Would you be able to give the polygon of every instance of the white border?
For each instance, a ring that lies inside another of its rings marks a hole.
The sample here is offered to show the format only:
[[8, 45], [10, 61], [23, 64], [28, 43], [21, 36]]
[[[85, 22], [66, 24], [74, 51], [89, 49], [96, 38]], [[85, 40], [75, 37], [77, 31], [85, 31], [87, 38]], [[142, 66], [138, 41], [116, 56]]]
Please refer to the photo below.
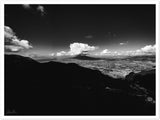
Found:
[[0, 117], [3, 116], [4, 111], [3, 107], [4, 109], [4, 18], [3, 20], [4, 16], [4, 7], [2, 3], [2, 1], [0, 1], [0, 107], [1, 105], [0, 110]]
[[156, 102], [157, 100], [156, 105], [156, 112], [157, 118], [159, 118], [160, 120], [160, 80], [159, 82], [160, 78], [160, 73], [159, 75], [160, 71], [160, 48], [159, 50], [160, 46], [160, 22], [159, 24], [160, 20], [160, 1], [158, 0], [157, 4], [156, 5]]
[[4, 4], [157, 4], [158, 2], [158, 0], [2, 0]]
[[[159, 93], [160, 89], [159, 83], [160, 84], [159, 80], [160, 78], [159, 74], [158, 74], [160, 70], [160, 52], [159, 48], [160, 42], [160, 37], [159, 33], [160, 27], [159, 20], [160, 22], [160, 4], [159, 0], [1, 0], [0, 3], [0, 69], [1, 67], [0, 72], [0, 119], [11, 120], [9, 119], [16, 120], [26, 120], [31, 119], [46, 120], [50, 120], [54, 118], [54, 120], [58, 120], [59, 119], [61, 120], [66, 119], [70, 120], [77, 119], [97, 119], [95, 120], [102, 119], [110, 119], [114, 120], [116, 119], [131, 120], [136, 119], [153, 120], [157, 119], [158, 120], [160, 119], [160, 105], [159, 103], [160, 97]], [[4, 116], [4, 4], [156, 4], [156, 74], [156, 116]]]

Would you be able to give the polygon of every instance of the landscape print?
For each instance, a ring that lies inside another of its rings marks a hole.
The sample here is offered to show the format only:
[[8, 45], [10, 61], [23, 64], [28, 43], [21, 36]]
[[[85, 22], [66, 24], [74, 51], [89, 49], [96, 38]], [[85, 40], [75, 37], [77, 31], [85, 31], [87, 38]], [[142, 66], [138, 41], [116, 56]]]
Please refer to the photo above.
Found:
[[156, 112], [155, 87], [156, 81], [155, 76], [156, 66], [155, 19], [155, 4], [96, 4], [23, 4], [5, 4], [5, 11], [4, 39], [5, 59], [5, 92], [5, 115], [22, 115], [29, 116], [33, 115], [44, 116], [48, 115], [53, 116], [115, 116], [119, 115], [124, 116], [153, 116]]

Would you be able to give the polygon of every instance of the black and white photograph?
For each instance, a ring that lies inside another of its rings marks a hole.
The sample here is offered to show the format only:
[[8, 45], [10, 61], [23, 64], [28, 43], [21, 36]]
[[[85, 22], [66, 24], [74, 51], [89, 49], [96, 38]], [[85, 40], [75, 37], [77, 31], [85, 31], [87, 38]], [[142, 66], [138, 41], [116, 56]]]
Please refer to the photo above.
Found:
[[156, 45], [156, 4], [4, 4], [4, 115], [7, 116], [156, 116], [156, 111]]

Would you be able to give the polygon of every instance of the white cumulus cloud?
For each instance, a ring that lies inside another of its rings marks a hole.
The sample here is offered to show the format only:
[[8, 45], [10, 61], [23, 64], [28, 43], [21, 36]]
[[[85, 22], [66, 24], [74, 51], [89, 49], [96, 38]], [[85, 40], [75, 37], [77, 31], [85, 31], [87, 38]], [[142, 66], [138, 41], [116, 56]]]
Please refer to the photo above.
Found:
[[4, 37], [10, 39], [14, 38], [15, 36], [16, 38], [15, 34], [11, 28], [7, 26], [4, 26]]
[[17, 52], [25, 49], [29, 49], [33, 47], [30, 45], [28, 40], [20, 40], [15, 34], [11, 28], [7, 26], [5, 26], [4, 29], [5, 44], [5, 51], [7, 52], [8, 51], [13, 52]]
[[20, 46], [23, 48], [27, 49], [32, 48], [32, 46], [28, 44], [30, 43], [26, 40], [13, 39], [11, 43], [15, 45]]
[[103, 50], [98, 54], [103, 56], [104, 55], [109, 55], [114, 54], [112, 52], [107, 49], [105, 49]]
[[75, 42], [76, 43], [71, 43], [70, 46], [70, 50], [66, 52], [67, 51], [62, 51], [58, 52], [54, 55], [59, 56], [72, 55], [70, 56], [74, 55], [77, 55], [83, 52], [87, 52], [92, 51], [97, 49], [99, 47], [93, 46], [91, 46], [85, 43], [81, 43]]
[[155, 52], [156, 50], [156, 46], [154, 45], [148, 45], [146, 46], [142, 48], [141, 47], [141, 51], [146, 52]]
[[75, 55], [79, 54], [84, 51], [92, 51], [97, 49], [99, 47], [91, 46], [87, 45], [89, 44], [83, 43], [73, 43], [71, 44], [70, 45], [70, 49], [69, 54], [71, 55]]
[[129, 44], [128, 43], [128, 41], [124, 42], [118, 44], [122, 46]]
[[100, 53], [96, 53], [96, 55], [109, 55], [113, 56], [124, 55], [128, 55], [132, 56], [139, 55], [155, 55], [156, 49], [156, 45], [147, 45], [139, 49], [130, 51], [110, 51], [107, 49], [102, 50]]
[[68, 53], [64, 51], [59, 51], [61, 52], [57, 52], [56, 55], [57, 56], [61, 56], [68, 55]]
[[140, 49], [136, 49], [138, 50], [132, 52], [131, 54], [136, 55], [155, 55], [156, 51], [156, 45], [147, 45], [145, 46]]
[[101, 54], [105, 54], [109, 53], [109, 50], [108, 49], [104, 49], [101, 53]]

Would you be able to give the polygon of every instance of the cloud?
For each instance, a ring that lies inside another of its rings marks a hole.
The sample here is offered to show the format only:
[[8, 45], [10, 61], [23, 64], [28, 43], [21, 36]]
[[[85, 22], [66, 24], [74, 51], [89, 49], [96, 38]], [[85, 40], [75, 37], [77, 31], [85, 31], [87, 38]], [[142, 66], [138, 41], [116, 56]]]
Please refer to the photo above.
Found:
[[147, 45], [142, 48], [135, 51], [134, 52], [135, 55], [154, 55], [156, 52], [156, 45]]
[[27, 10], [31, 9], [37, 11], [42, 15], [40, 16], [44, 16], [46, 13], [44, 7], [45, 6], [40, 5], [36, 6], [36, 9], [29, 4], [22, 4], [22, 7], [25, 9], [29, 9]]
[[156, 45], [147, 45], [139, 49], [130, 51], [119, 51], [121, 52], [114, 51], [110, 51], [107, 49], [102, 50], [99, 54], [97, 52], [96, 55], [110, 55], [112, 56], [125, 55], [129, 56], [128, 55], [130, 56], [141, 55], [155, 55], [156, 49]]
[[30, 9], [32, 7], [28, 4], [23, 4], [22, 7], [26, 9]]
[[132, 51], [127, 51], [123, 52], [123, 55], [133, 55], [131, 56], [140, 55], [155, 55], [156, 51], [156, 45], [147, 45], [139, 49]]
[[20, 52], [18, 51], [29, 49], [33, 47], [30, 45], [28, 40], [20, 40], [15, 34], [11, 28], [7, 26], [4, 26], [4, 30], [5, 44], [5, 51], [8, 52]]
[[120, 45], [124, 45], [126, 43], [120, 43]]
[[10, 39], [14, 38], [15, 36], [15, 34], [11, 28], [7, 26], [5, 26], [4, 29], [4, 37]]
[[86, 52], [92, 51], [97, 49], [99, 47], [93, 46], [89, 46], [89, 45], [85, 43], [81, 43], [75, 42], [76, 43], [71, 43], [70, 46], [70, 50], [68, 52], [64, 51], [57, 52], [57, 53], [53, 55], [60, 56], [64, 56], [68, 55], [72, 56], [73, 55], [77, 55], [85, 51], [85, 52], [88, 51]]
[[142, 48], [141, 47], [141, 51], [146, 52], [155, 52], [156, 50], [156, 46], [155, 45], [151, 46], [153, 45], [148, 45], [146, 46]]
[[50, 56], [55, 56], [55, 53], [51, 53]]
[[57, 52], [56, 55], [57, 56], [63, 56], [68, 55], [68, 53], [64, 51], [59, 51], [61, 52]]
[[[116, 51], [112, 51], [114, 52], [107, 50], [109, 49], [105, 49], [103, 50], [98, 54], [103, 56], [104, 55], [118, 55], [118, 52]], [[98, 55], [97, 53], [96, 55]]]
[[38, 11], [40, 12], [42, 16], [45, 15], [45, 10], [43, 6], [42, 5], [38, 5], [37, 10]]
[[128, 41], [126, 42], [119, 43], [119, 45], [124, 46], [122, 45], [127, 45], [128, 43]]
[[105, 49], [100, 53], [102, 54], [106, 54], [111, 52], [107, 49]]
[[12, 42], [12, 44], [23, 47], [23, 48], [27, 49], [32, 48], [32, 46], [28, 44], [30, 43], [26, 40], [13, 39]]
[[91, 46], [87, 45], [89, 44], [81, 43], [73, 43], [71, 44], [70, 45], [70, 49], [69, 54], [71, 55], [75, 55], [79, 54], [84, 51], [92, 51], [97, 49], [99, 47]]
[[5, 45], [5, 52], [19, 52], [19, 51], [24, 49], [20, 46], [9, 45]]
[[[103, 55], [101, 56], [105, 55], [109, 55], [114, 54], [112, 52], [107, 49], [105, 49], [101, 51], [99, 55]], [[98, 54], [97, 53], [97, 55], [98, 55]]]

